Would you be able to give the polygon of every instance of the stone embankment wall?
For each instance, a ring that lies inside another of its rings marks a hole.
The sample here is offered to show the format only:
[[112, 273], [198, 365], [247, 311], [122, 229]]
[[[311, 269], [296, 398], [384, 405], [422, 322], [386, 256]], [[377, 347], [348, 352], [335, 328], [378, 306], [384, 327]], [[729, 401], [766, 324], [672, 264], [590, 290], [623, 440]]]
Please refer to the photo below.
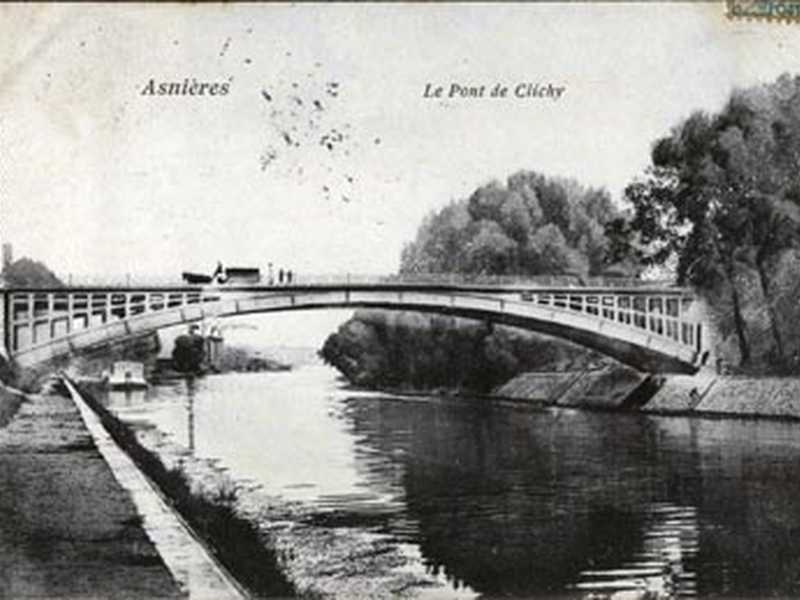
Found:
[[717, 376], [702, 371], [694, 375], [675, 375], [663, 377], [663, 382], [653, 397], [640, 409], [644, 412], [655, 413], [684, 413], [696, 410], [698, 406], [708, 395], [717, 383]]
[[[679, 381], [668, 381], [645, 408], [648, 412], [664, 413], [692, 413], [710, 415], [724, 415], [758, 417], [770, 417], [800, 419], [800, 378], [775, 377], [716, 376], [699, 374], [691, 378], [686, 378]], [[691, 398], [693, 383], [694, 387], [705, 384], [708, 388]]]
[[626, 399], [647, 376], [632, 369], [624, 368], [608, 368], [603, 370], [585, 372], [554, 402], [558, 406], [581, 407], [603, 409], [618, 409], [622, 407]]
[[526, 372], [515, 377], [494, 391], [493, 395], [504, 398], [545, 402], [552, 402], [558, 395], [559, 390], [563, 389], [576, 379], [579, 373], [573, 372]]
[[555, 406], [600, 409], [626, 409], [651, 414], [686, 414], [800, 419], [800, 378], [770, 377], [721, 376], [710, 370], [702, 370], [694, 375], [653, 375], [657, 382], [651, 388], [655, 393], [630, 401], [640, 391], [649, 376], [626, 368], [611, 368], [598, 370], [561, 373], [523, 373], [494, 391], [493, 395], [498, 397], [532, 401]]
[[631, 393], [636, 389], [646, 376], [632, 369], [622, 367], [563, 372], [531, 372], [520, 374], [495, 390], [492, 395], [497, 397], [531, 401], [560, 406], [612, 409], [620, 408]]

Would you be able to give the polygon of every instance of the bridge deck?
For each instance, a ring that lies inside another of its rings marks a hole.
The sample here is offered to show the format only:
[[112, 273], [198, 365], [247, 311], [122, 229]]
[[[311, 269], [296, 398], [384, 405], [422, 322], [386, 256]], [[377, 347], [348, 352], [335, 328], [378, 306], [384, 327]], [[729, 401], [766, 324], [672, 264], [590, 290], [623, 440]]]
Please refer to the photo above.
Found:
[[352, 290], [367, 291], [371, 290], [388, 291], [402, 290], [472, 292], [491, 294], [516, 293], [527, 291], [559, 293], [613, 294], [682, 296], [693, 297], [692, 291], [688, 288], [673, 286], [668, 287], [643, 285], [635, 286], [577, 286], [563, 285], [557, 286], [526, 284], [503, 284], [499, 285], [475, 283], [408, 283], [404, 282], [371, 284], [354, 282], [355, 283], [316, 283], [237, 286], [230, 285], [208, 286], [184, 285], [180, 284], [133, 287], [121, 286], [72, 286], [68, 287], [4, 288], [4, 293], [93, 293], [106, 292], [131, 293], [154, 292], [225, 292], [254, 293], [263, 292], [324, 290], [329, 291]]
[[99, 344], [182, 323], [241, 314], [330, 307], [365, 307], [432, 312], [492, 320], [529, 328], [569, 339], [637, 364], [656, 365], [658, 357], [688, 371], [702, 349], [702, 328], [692, 313], [693, 297], [683, 288], [627, 288], [560, 286], [556, 287], [507, 285], [421, 284], [391, 282], [375, 284], [308, 284], [289, 286], [171, 286], [132, 289], [108, 287], [40, 289], [13, 289], [4, 291], [4, 340], [10, 355], [19, 362], [31, 363]]

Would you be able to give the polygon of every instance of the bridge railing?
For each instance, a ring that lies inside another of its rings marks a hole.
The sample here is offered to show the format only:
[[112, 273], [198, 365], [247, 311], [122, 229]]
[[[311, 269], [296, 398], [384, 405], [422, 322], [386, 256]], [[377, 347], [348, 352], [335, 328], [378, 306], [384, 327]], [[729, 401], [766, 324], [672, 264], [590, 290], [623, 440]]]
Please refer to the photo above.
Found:
[[654, 335], [667, 338], [684, 345], [700, 350], [702, 343], [702, 326], [692, 318], [688, 318], [691, 314], [693, 300], [692, 296], [647, 294], [643, 295], [620, 293], [583, 293], [576, 289], [574, 293], [562, 292], [538, 291], [531, 289], [520, 294], [521, 301], [570, 312], [589, 314], [603, 321], [608, 321], [637, 329], [645, 330]]
[[139, 291], [106, 289], [101, 291], [83, 291], [74, 289], [61, 291], [12, 291], [7, 293], [5, 340], [8, 350], [12, 352], [68, 335], [75, 331], [126, 319], [142, 314], [219, 301], [221, 295], [192, 289], [182, 289], [178, 288], [160, 291]]
[[645, 280], [634, 278], [602, 277], [583, 277], [575, 275], [554, 275], [532, 276], [500, 275], [450, 273], [414, 273], [409, 274], [375, 275], [353, 274], [301, 274], [293, 278], [293, 283], [304, 285], [325, 284], [397, 284], [420, 285], [455, 285], [517, 287], [531, 286], [536, 287], [613, 287], [617, 288], [628, 287], [666, 287], [675, 285], [672, 281]]
[[[300, 285], [304, 286], [327, 285], [387, 285], [394, 284], [417, 285], [447, 285], [515, 287], [576, 287], [631, 288], [674, 287], [674, 282], [670, 280], [650, 280], [626, 277], [586, 277], [572, 274], [531, 276], [471, 274], [455, 273], [370, 274], [358, 273], [292, 273], [291, 282], [285, 273], [282, 278], [278, 270], [271, 274], [267, 271], [262, 271], [259, 285]], [[62, 278], [68, 288], [118, 288], [122, 289], [164, 287], [188, 287], [179, 276], [123, 275], [73, 275]]]
[[[252, 301], [253, 295], [279, 298], [294, 294], [288, 289], [285, 294], [272, 294], [272, 287], [255, 290], [177, 286], [170, 288], [133, 290], [129, 289], [9, 290], [6, 294], [5, 326], [6, 346], [11, 353], [67, 336], [74, 332], [112, 323], [121, 323], [127, 328], [127, 320], [142, 314], [174, 309], [183, 311], [227, 298], [235, 303]], [[446, 293], [448, 307], [457, 301], [484, 300], [491, 298], [493, 302], [499, 302], [499, 310], [514, 310], [514, 306], [532, 305], [551, 311], [588, 314], [601, 323], [609, 322], [656, 336], [699, 350], [701, 346], [702, 328], [693, 318], [691, 296], [670, 289], [642, 291], [631, 289], [528, 286], [512, 291], [501, 289], [498, 295], [478, 291], [458, 293], [437, 290], [425, 291], [424, 286], [410, 292], [405, 289], [376, 289], [379, 294], [397, 294], [397, 302], [414, 305], [410, 297], [418, 296], [422, 303], [429, 302], [433, 293], [437, 298]], [[345, 304], [352, 302], [351, 295], [370, 291], [352, 292], [344, 285]], [[325, 294], [337, 294], [326, 289]]]

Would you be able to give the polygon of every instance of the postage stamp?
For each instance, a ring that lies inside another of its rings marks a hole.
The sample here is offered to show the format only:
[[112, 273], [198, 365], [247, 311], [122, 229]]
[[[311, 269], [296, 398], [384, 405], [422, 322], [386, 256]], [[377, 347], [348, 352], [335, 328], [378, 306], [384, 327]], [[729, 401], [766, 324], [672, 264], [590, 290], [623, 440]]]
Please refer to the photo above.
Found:
[[727, 0], [727, 13], [730, 18], [745, 19], [762, 19], [778, 21], [796, 21], [800, 20], [800, 2], [793, 0]]

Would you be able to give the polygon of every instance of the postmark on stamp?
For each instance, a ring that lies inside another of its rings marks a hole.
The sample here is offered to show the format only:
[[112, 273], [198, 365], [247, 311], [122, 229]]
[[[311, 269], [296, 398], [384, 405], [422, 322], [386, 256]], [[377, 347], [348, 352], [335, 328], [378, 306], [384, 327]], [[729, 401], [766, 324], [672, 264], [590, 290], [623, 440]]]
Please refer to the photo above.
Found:
[[800, 0], [726, 0], [727, 8], [727, 14], [729, 18], [744, 19], [752, 19], [773, 21], [794, 22], [800, 22]]

